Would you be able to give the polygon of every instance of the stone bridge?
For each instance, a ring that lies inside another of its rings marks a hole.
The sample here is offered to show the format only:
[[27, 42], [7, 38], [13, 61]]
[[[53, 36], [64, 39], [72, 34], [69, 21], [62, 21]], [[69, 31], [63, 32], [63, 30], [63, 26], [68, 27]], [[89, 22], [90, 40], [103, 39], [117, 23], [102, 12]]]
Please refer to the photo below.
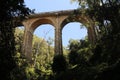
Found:
[[43, 24], [52, 24], [50, 25], [54, 26], [55, 32], [55, 42], [54, 49], [55, 55], [62, 54], [63, 54], [62, 41], [62, 30], [66, 24], [70, 23], [71, 22], [79, 22], [85, 26], [86, 26], [86, 27], [88, 34], [88, 38], [90, 42], [94, 44], [95, 40], [96, 40], [95, 37], [94, 22], [89, 16], [84, 14], [84, 13], [81, 12], [83, 11], [75, 10], [64, 10], [64, 11], [48, 12], [36, 14], [33, 14], [25, 17], [27, 18], [21, 22], [23, 24], [21, 25], [25, 27], [24, 35], [23, 46], [22, 50], [25, 56], [29, 59], [31, 59], [32, 55], [32, 43], [33, 33], [37, 27], [38, 27]]

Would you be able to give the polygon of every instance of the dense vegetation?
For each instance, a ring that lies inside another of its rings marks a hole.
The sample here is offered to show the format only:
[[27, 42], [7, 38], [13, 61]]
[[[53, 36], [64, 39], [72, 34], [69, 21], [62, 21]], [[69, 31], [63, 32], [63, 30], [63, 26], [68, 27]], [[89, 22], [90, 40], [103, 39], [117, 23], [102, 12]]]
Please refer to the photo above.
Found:
[[50, 37], [46, 42], [44, 39], [40, 38], [35, 35], [33, 37], [32, 51], [33, 55], [32, 58], [33, 62], [29, 63], [30, 62], [26, 59], [25, 58], [21, 53], [21, 49], [23, 42], [23, 38], [24, 32], [23, 28], [16, 28], [15, 31], [15, 46], [17, 55], [16, 53], [15, 57], [16, 63], [18, 67], [14, 68], [14, 69], [11, 74], [12, 78], [12, 80], [19, 80], [30, 79], [28, 80], [32, 79], [35, 80], [39, 79], [43, 79], [43, 80], [47, 78], [48, 76], [48, 75], [52, 74], [51, 65], [53, 61], [51, 60], [53, 60], [54, 50], [52, 45], [51, 45], [53, 41], [52, 41]]
[[[120, 40], [119, 42], [120, 36], [120, 1], [118, 0], [76, 0], [79, 2], [80, 6], [80, 10], [84, 11], [86, 12], [83, 13], [88, 15], [95, 21], [96, 27], [95, 25], [96, 38], [97, 40], [95, 44], [93, 45], [89, 44], [89, 42], [85, 40], [75, 41], [73, 40], [71, 44], [70, 42], [70, 48], [69, 46], [70, 52], [68, 56], [68, 64], [70, 65], [63, 73], [63, 71], [55, 76], [55, 80], [68, 80], [66, 79], [73, 80], [119, 80], [120, 78], [119, 76], [120, 72], [120, 68], [119, 70], [120, 64], [120, 49], [119, 51], [120, 44]], [[85, 11], [87, 9], [88, 11]]]
[[[89, 11], [87, 12], [94, 21], [95, 19], [96, 25], [97, 41], [95, 45], [92, 45], [90, 48], [90, 45], [84, 45], [84, 47], [81, 46], [83, 45], [77, 46], [80, 44], [76, 43], [76, 46], [74, 42], [74, 46], [74, 47], [69, 46], [71, 47], [70, 48], [69, 60], [72, 65], [78, 64], [77, 65], [76, 67], [72, 69], [71, 74], [70, 73], [69, 71], [68, 76], [66, 79], [69, 79], [70, 74], [74, 80], [118, 80], [120, 79], [119, 75], [120, 73], [120, 68], [119, 70], [120, 64], [120, 49], [119, 51], [120, 44], [120, 40], [119, 42], [120, 36], [120, 11], [120, 1], [118, 0], [96, 0], [98, 1], [92, 0], [79, 0], [79, 2], [81, 9], [88, 9]], [[73, 46], [73, 42], [72, 44], [69, 44]], [[63, 76], [65, 75], [64, 73]], [[85, 47], [87, 48], [84, 48]]]
[[14, 27], [16, 26], [14, 22], [13, 18], [19, 16], [22, 18], [20, 19], [25, 18], [23, 17], [27, 15], [32, 11], [28, 9], [24, 4], [24, 0], [1, 0], [0, 3], [0, 12], [1, 10], [0, 17], [0, 72], [1, 76], [0, 78], [4, 80], [11, 80], [10, 75], [10, 74], [12, 70], [12, 69], [16, 67], [15, 61], [13, 57], [15, 54], [14, 36]]
[[[0, 63], [1, 67], [0, 68], [1, 78], [3, 78], [3, 80], [120, 80], [120, 68], [119, 70], [120, 64], [120, 49], [119, 51], [120, 45], [120, 14], [120, 1], [118, 0], [72, 0], [74, 1], [78, 1], [80, 6], [79, 10], [86, 11], [83, 13], [89, 15], [90, 18], [93, 19], [96, 25], [95, 27], [96, 37], [96, 43], [94, 44], [89, 43], [88, 39], [86, 38], [83, 40], [70, 40], [69, 49], [70, 50], [64, 50], [64, 52], [68, 52], [68, 54], [62, 55], [58, 55], [54, 56], [54, 48], [50, 45], [52, 44], [52, 40], [50, 39], [47, 41], [36, 36], [34, 36], [33, 41], [33, 58], [33, 62], [29, 63], [25, 58], [25, 57], [21, 55], [21, 49], [23, 40], [23, 30], [17, 29], [17, 33], [14, 33], [14, 28], [15, 24], [13, 24], [13, 17], [20, 16], [22, 16], [22, 18], [26, 15], [28, 15], [31, 11], [27, 8], [25, 8], [24, 1], [22, 0], [23, 1], [15, 0], [17, 1], [10, 0], [4, 1], [6, 0], [1, 0], [0, 3], [2, 7], [0, 7], [1, 11], [0, 16], [0, 53]], [[4, 5], [5, 9], [1, 9]], [[7, 6], [3, 4], [4, 3], [8, 4]]]

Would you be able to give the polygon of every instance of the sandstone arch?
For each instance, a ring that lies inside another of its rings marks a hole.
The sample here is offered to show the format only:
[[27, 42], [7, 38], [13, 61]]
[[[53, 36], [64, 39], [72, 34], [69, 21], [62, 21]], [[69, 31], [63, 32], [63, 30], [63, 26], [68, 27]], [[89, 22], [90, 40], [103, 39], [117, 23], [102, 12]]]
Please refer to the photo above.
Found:
[[61, 31], [63, 29], [66, 24], [73, 22], [78, 22], [82, 24], [86, 27], [88, 35], [88, 38], [91, 43], [94, 44], [96, 39], [95, 38], [95, 28], [94, 30], [95, 25], [92, 19], [87, 15], [82, 14], [78, 14], [76, 15], [70, 15], [63, 20], [61, 24]]
[[49, 24], [53, 26], [54, 28], [54, 26], [53, 22], [49, 19], [38, 19], [31, 24], [31, 29], [35, 30], [35, 29], [41, 25], [45, 24]]
[[27, 56], [28, 59], [31, 59], [32, 53], [31, 55], [32, 50], [31, 52], [32, 48], [32, 36], [34, 31], [39, 25], [46, 24], [50, 24], [54, 26], [55, 30], [55, 55], [61, 54], [63, 53], [62, 46], [62, 30], [65, 25], [70, 22], [79, 22], [86, 26], [88, 33], [88, 37], [91, 43], [94, 43], [95, 39], [94, 22], [88, 15], [82, 14], [82, 12], [76, 14], [77, 10], [68, 10], [64, 11], [50, 12], [49, 12], [37, 14], [35, 14], [28, 16], [27, 17], [22, 23], [25, 27], [24, 39], [23, 46], [23, 50], [22, 50], [24, 55]]

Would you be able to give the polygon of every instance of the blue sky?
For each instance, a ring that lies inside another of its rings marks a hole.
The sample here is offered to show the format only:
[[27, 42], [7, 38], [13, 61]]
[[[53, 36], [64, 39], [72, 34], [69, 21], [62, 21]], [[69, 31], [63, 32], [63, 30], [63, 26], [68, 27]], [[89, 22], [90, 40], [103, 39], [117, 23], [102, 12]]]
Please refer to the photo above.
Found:
[[[72, 9], [76, 9], [78, 8], [78, 4], [76, 1], [75, 3], [71, 3], [70, 0], [25, 0], [25, 2], [26, 6], [30, 8], [31, 9], [35, 9], [35, 13], [46, 12], [54, 11], [67, 10]], [[63, 29], [62, 33], [63, 35], [62, 34], [63, 42], [63, 46], [67, 46], [70, 39], [80, 39], [84, 38], [87, 34], [87, 33], [85, 28], [81, 29], [80, 27], [80, 23], [76, 22], [74, 22], [67, 24]], [[54, 38], [54, 29], [52, 25], [48, 25], [48, 24], [46, 25], [42, 25], [35, 30], [34, 34], [35, 34], [40, 37], [45, 38], [47, 40], [49, 37]]]
[[37, 10], [35, 11], [38, 12], [43, 12], [54, 11], [61, 10], [74, 9], [78, 8], [78, 3], [71, 3], [71, 1], [69, 0], [25, 0], [25, 3], [29, 8]]

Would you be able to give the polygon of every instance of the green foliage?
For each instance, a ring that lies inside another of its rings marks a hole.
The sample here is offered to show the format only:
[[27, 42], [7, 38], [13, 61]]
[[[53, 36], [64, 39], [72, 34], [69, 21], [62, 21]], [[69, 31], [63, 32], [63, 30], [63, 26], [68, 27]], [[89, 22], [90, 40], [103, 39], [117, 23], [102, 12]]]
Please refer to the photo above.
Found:
[[118, 68], [120, 64], [120, 49], [119, 51], [120, 43], [120, 23], [119, 25], [120, 19], [119, 11], [120, 9], [120, 2], [117, 0], [96, 0], [98, 1], [92, 0], [77, 0], [80, 1], [80, 6], [82, 9], [83, 10], [87, 8], [87, 10], [85, 14], [88, 14], [91, 19], [93, 19], [94, 22], [95, 20], [96, 27], [95, 25], [95, 29], [97, 40], [96, 44], [92, 45], [87, 42], [87, 40], [78, 41], [72, 40], [71, 39], [69, 47], [70, 51], [70, 52], [68, 56], [69, 61], [69, 65], [70, 65], [68, 70], [60, 75], [59, 76], [58, 80], [60, 79], [65, 80], [69, 79], [69, 77], [68, 76], [68, 75], [73, 77], [70, 79], [74, 80], [118, 80], [120, 79], [119, 75], [120, 73], [120, 69]]
[[[25, 59], [25, 56], [21, 55], [21, 51], [23, 40], [23, 34], [24, 36], [23, 32], [24, 33], [23, 29], [19, 28], [16, 28], [15, 31], [15, 42], [16, 52], [17, 54], [15, 56], [16, 63], [18, 67], [15, 68], [11, 73], [12, 79], [14, 80], [29, 79], [34, 79], [32, 80], [40, 79], [47, 80], [52, 73], [51, 66], [54, 53], [54, 48], [50, 45], [52, 44], [48, 44], [44, 39], [40, 38], [35, 35], [33, 35], [32, 51], [33, 55], [32, 60], [33, 58], [33, 62], [30, 62]], [[16, 73], [19, 72], [19, 75]]]
[[23, 29], [17, 28], [15, 28], [14, 37], [15, 35], [15, 43], [16, 53], [23, 53], [21, 51], [23, 43], [23, 36], [24, 32]]
[[70, 40], [70, 45], [69, 46], [70, 52], [68, 56], [69, 56], [69, 63], [73, 65], [87, 63], [85, 62], [89, 61], [89, 59], [92, 55], [93, 54], [91, 50], [91, 46], [88, 42], [87, 40], [79, 40], [81, 41], [75, 40]]
[[34, 66], [38, 69], [39, 69], [44, 72], [46, 72], [47, 75], [47, 70], [48, 72], [51, 68], [52, 61], [54, 53], [54, 48], [50, 45], [52, 44], [48, 44], [44, 39], [39, 38], [36, 36], [34, 36], [33, 41], [33, 54]]
[[24, 2], [23, 0], [19, 1], [21, 0], [14, 0], [16, 1], [10, 0], [1, 0], [0, 3], [0, 11], [1, 9], [0, 18], [0, 53], [1, 51], [0, 58], [0, 66], [1, 64], [0, 72], [2, 77], [1, 78], [5, 80], [11, 80], [10, 77], [10, 73], [14, 68], [16, 65], [13, 57], [15, 54], [15, 50], [14, 35], [14, 27], [16, 26], [13, 19], [15, 17], [20, 16], [24, 17], [24, 16], [29, 14], [31, 11], [27, 8], [25, 7]]
[[[0, 57], [0, 61], [1, 69], [0, 67], [1, 77], [5, 80], [25, 80], [23, 79], [33, 80], [71, 80], [120, 80], [119, 73], [120, 75], [120, 68], [119, 70], [120, 64], [120, 49], [119, 51], [120, 45], [120, 14], [120, 4], [119, 0], [76, 0], [80, 3], [80, 8], [82, 8], [83, 14], [88, 14], [91, 19], [95, 22], [95, 29], [97, 40], [96, 44], [94, 45], [89, 44], [88, 40], [87, 39], [83, 40], [70, 40], [68, 60], [62, 55], [58, 55], [53, 58], [54, 50], [53, 51], [54, 48], [50, 45], [52, 44], [52, 40], [50, 38], [47, 42], [43, 39], [39, 38], [36, 36], [34, 36], [33, 41], [33, 62], [27, 62], [27, 60], [20, 54], [21, 52], [21, 48], [23, 40], [22, 41], [23, 33], [21, 30], [16, 31], [19, 32], [14, 34], [14, 32], [14, 28], [15, 24], [13, 24], [13, 17], [22, 16], [28, 15], [31, 11], [27, 8], [25, 8], [24, 2], [23, 0], [21, 1], [17, 0], [17, 1], [10, 0], [4, 1], [6, 0], [1, 0], [0, 3], [1, 8], [0, 19], [0, 53], [1, 51]], [[15, 35], [16, 38], [14, 40], [14, 36]], [[87, 11], [85, 10], [87, 7]], [[13, 41], [15, 40], [16, 42]], [[15, 50], [16, 47], [16, 52]], [[52, 72], [53, 69], [53, 74]]]
[[56, 55], [53, 60], [52, 69], [55, 74], [59, 74], [67, 69], [67, 63], [64, 56], [62, 55]]
[[79, 42], [72, 41], [74, 42], [70, 44], [70, 51], [69, 58], [69, 62], [72, 66], [68, 71], [68, 73], [62, 74], [62, 76], [60, 78], [64, 76], [67, 80], [68, 78], [69, 80], [68, 75], [73, 77], [73, 79], [72, 80], [110, 80], [118, 80], [120, 79], [119, 75], [120, 73], [120, 69], [118, 68], [120, 64], [120, 49], [119, 51], [120, 43], [120, 23], [119, 25], [120, 19], [119, 11], [120, 9], [120, 4], [119, 0], [96, 0], [98, 1], [92, 0], [76, 0], [80, 2], [80, 7], [83, 9], [87, 8], [88, 9], [87, 13], [93, 21], [95, 21], [96, 26], [95, 26], [97, 41], [95, 45], [89, 45], [88, 43], [86, 47], [86, 43], [82, 44], [78, 41]]

